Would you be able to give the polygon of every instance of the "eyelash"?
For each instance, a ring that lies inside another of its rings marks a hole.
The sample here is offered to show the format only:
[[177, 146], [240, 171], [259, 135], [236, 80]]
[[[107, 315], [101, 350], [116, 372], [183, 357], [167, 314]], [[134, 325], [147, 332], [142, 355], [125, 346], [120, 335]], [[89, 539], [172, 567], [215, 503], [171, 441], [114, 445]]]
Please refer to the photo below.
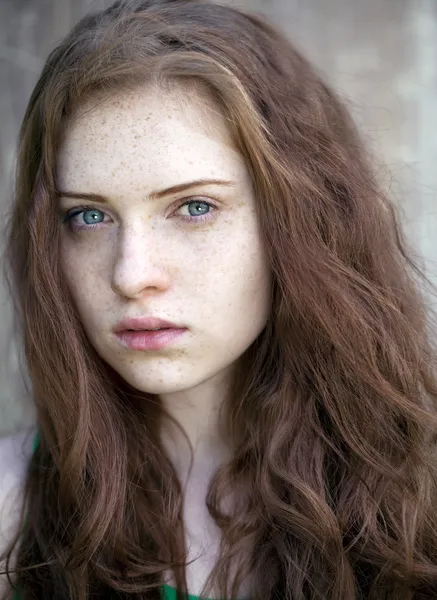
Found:
[[[64, 213], [62, 220], [63, 223], [68, 225], [72, 230], [76, 231], [89, 230], [99, 228], [105, 222], [87, 225], [88, 224], [80, 225], [73, 222], [72, 219], [87, 211], [92, 211], [94, 210], [100, 212], [104, 215], [107, 214], [95, 207], [84, 205], [80, 205]], [[207, 201], [194, 198], [190, 198], [192, 199], [186, 200], [177, 207], [174, 212], [175, 212], [185, 206], [195, 202], [206, 205], [213, 209], [212, 214], [210, 211], [204, 215], [194, 216], [181, 216], [180, 218], [184, 221], [194, 224], [194, 225], [203, 223], [215, 219], [214, 212], [219, 209], [213, 204]]]

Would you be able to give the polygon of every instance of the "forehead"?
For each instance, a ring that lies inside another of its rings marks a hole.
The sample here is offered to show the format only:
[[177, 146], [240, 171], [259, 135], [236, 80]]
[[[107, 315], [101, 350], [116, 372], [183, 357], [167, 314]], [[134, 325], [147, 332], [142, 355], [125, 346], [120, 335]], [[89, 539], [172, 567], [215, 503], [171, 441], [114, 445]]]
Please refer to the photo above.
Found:
[[68, 125], [58, 154], [57, 167], [57, 186], [64, 189], [72, 187], [86, 192], [94, 189], [103, 193], [118, 186], [144, 185], [145, 178], [152, 189], [162, 187], [163, 177], [170, 186], [188, 178], [216, 177], [237, 177], [246, 173], [242, 157], [235, 149], [225, 120], [218, 107], [209, 98], [193, 93], [140, 88], [129, 93], [110, 96], [95, 96], [78, 109]]

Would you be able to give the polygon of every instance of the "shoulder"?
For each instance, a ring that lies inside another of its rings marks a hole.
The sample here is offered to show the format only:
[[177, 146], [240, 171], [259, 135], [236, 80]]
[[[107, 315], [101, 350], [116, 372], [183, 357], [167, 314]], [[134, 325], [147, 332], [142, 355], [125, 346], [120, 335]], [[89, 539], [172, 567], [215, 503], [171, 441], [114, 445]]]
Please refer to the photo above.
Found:
[[[36, 431], [33, 427], [33, 429], [20, 432], [0, 439], [0, 557], [4, 553], [17, 531], [23, 497], [24, 485], [28, 466], [33, 450], [33, 442]], [[0, 591], [1, 589], [1, 579], [0, 575]]]
[[0, 482], [0, 502], [8, 494], [8, 490], [15, 488], [24, 480], [29, 462], [32, 455], [34, 437], [36, 433], [35, 429], [30, 430], [28, 429], [9, 436], [0, 438], [0, 471], [2, 475]]

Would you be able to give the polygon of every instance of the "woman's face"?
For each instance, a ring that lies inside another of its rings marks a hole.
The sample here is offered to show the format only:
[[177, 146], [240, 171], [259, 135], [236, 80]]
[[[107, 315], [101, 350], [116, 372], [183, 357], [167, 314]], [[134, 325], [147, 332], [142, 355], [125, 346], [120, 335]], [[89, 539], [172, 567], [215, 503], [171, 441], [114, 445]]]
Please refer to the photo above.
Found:
[[[100, 356], [131, 385], [141, 391], [158, 395], [187, 390], [223, 375], [255, 340], [265, 326], [270, 310], [270, 273], [260, 239], [254, 198], [248, 172], [240, 155], [232, 149], [225, 121], [218, 110], [205, 110], [210, 104], [195, 94], [165, 93], [145, 88], [122, 95], [89, 101], [71, 121], [58, 156], [57, 186], [60, 191], [60, 212], [72, 217], [62, 224], [60, 253], [63, 272], [89, 339]], [[113, 332], [118, 323], [127, 317], [158, 317], [185, 328], [185, 332], [163, 347], [151, 350], [129, 347]], [[205, 183], [188, 187], [188, 183], [199, 180], [221, 180], [229, 184]], [[184, 189], [156, 197], [155, 193], [182, 184]]]

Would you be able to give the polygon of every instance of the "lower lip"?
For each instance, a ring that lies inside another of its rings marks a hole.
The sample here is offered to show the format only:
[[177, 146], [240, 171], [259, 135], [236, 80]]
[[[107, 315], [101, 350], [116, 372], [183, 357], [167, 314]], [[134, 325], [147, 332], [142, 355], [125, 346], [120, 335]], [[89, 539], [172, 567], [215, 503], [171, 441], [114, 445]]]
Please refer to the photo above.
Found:
[[188, 329], [174, 328], [152, 331], [131, 331], [125, 330], [117, 333], [116, 335], [119, 341], [128, 349], [144, 351], [147, 350], [159, 350], [164, 348], [171, 344], [175, 340], [185, 333]]

